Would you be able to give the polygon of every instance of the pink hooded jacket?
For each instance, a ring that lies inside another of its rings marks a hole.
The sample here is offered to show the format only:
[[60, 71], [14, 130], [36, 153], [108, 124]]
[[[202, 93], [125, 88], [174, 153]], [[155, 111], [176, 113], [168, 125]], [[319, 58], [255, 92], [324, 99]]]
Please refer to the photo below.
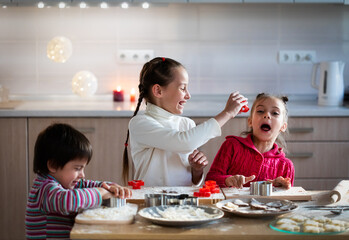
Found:
[[[256, 178], [252, 181], [263, 181], [281, 176], [285, 178], [290, 177], [292, 186], [293, 186], [295, 173], [292, 161], [286, 158], [282, 148], [278, 148], [276, 142], [271, 150], [262, 154], [258, 151], [254, 145], [250, 134], [245, 138], [234, 136], [227, 136], [225, 141], [222, 145], [215, 157], [214, 161], [207, 175], [206, 180], [215, 180], [220, 187], [226, 187], [225, 182], [226, 178], [232, 175], [243, 175], [247, 177], [255, 174]], [[245, 187], [249, 186], [248, 182]]]

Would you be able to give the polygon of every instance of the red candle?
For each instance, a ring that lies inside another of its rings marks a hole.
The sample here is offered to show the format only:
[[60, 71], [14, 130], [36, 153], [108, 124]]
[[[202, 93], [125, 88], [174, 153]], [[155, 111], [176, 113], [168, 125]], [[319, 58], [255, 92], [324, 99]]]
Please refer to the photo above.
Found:
[[131, 102], [135, 102], [136, 100], [135, 90], [136, 89], [132, 88], [130, 94], [130, 100]]
[[120, 86], [118, 86], [116, 90], [113, 90], [113, 100], [117, 102], [125, 101], [124, 100], [124, 93]]

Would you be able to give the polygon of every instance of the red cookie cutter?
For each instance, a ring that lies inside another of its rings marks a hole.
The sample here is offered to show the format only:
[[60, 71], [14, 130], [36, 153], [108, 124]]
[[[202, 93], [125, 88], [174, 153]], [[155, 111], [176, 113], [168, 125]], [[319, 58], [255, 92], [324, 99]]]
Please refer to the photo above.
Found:
[[144, 181], [142, 180], [131, 180], [133, 181], [128, 181], [128, 185], [133, 187], [131, 188], [133, 189], [141, 189], [141, 186], [144, 186]]
[[[244, 112], [248, 112], [249, 110], [249, 109], [248, 105], [244, 105], [239, 112], [239, 113]], [[247, 101], [244, 101], [241, 103], [245, 102]]]
[[216, 183], [216, 181], [210, 180], [206, 181], [205, 180], [205, 185], [203, 185], [203, 187], [199, 189], [199, 192], [194, 192], [194, 197], [209, 197], [212, 195], [210, 194], [219, 193], [220, 191], [219, 187]]

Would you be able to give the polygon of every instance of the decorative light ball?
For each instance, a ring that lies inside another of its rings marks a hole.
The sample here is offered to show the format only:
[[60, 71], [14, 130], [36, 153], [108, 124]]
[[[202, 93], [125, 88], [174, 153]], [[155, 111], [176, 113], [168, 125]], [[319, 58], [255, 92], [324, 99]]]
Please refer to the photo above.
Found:
[[56, 62], [63, 63], [67, 61], [70, 57], [72, 54], [72, 43], [68, 38], [61, 36], [57, 36], [50, 40], [47, 46], [47, 57], [53, 61]]
[[72, 92], [82, 97], [89, 96], [93, 95], [97, 91], [98, 83], [97, 79], [94, 74], [88, 71], [81, 71], [77, 73], [73, 76], [72, 83]]

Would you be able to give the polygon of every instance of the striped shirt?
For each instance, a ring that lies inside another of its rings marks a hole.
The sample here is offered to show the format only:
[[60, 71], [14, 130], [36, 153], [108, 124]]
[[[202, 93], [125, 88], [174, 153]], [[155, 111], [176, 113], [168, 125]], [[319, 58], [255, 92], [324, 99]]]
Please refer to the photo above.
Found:
[[27, 239], [35, 239], [62, 238], [69, 239], [70, 232], [74, 222], [74, 218], [80, 210], [86, 209], [99, 206], [102, 204], [102, 197], [98, 190], [94, 187], [100, 187], [103, 183], [98, 181], [82, 180], [76, 185], [74, 189], [66, 189], [53, 177], [49, 175], [45, 176], [41, 175], [37, 175], [28, 197], [25, 220], [26, 226], [26, 235]]

